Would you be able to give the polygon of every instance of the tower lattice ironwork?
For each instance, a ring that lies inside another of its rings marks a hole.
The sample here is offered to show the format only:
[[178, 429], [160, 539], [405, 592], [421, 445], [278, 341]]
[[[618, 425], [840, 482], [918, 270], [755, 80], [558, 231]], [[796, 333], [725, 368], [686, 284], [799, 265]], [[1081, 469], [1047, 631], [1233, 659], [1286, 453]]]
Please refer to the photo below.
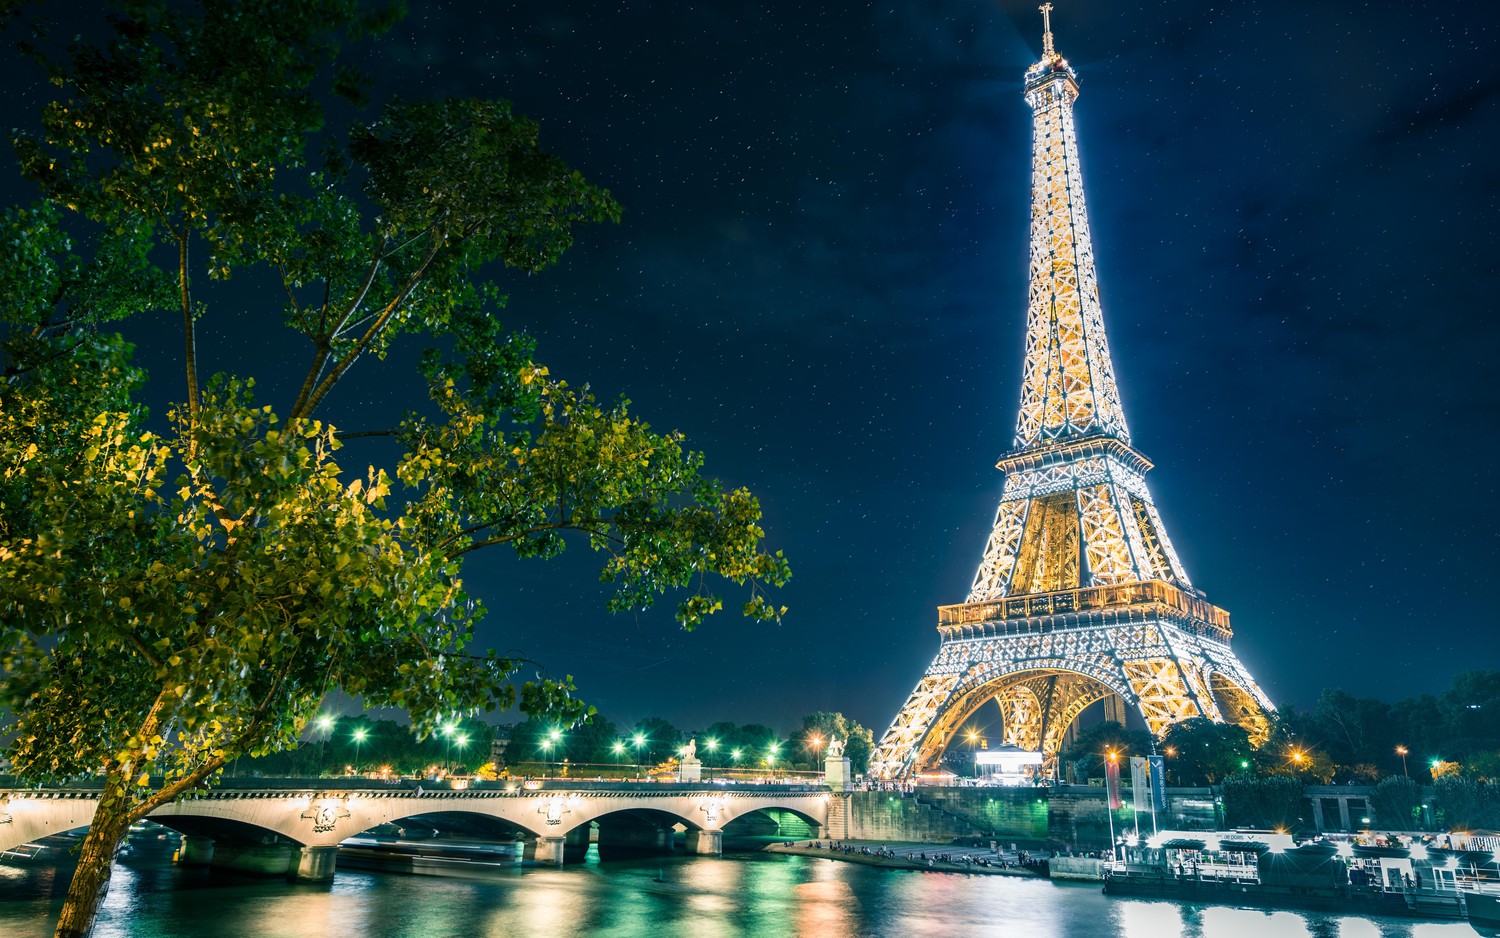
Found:
[[1074, 127], [1073, 105], [1079, 93], [1076, 71], [1054, 50], [1049, 4], [1044, 4], [1044, 55], [1025, 72], [1024, 98], [1034, 111], [1028, 319], [1020, 407], [1013, 450], [997, 463], [1005, 478], [996, 518], [966, 602], [939, 608], [940, 650], [872, 755], [871, 773], [886, 778], [912, 774], [937, 763], [964, 721], [992, 699], [1000, 705], [1004, 743], [1043, 753], [1050, 770], [1073, 722], [1088, 707], [1103, 700], [1108, 715], [1123, 721], [1127, 707], [1136, 709], [1154, 735], [1180, 720], [1197, 717], [1242, 724], [1257, 743], [1265, 737], [1272, 705], [1230, 648], [1229, 616], [1192, 586], [1172, 546], [1143, 477], [1152, 464], [1131, 445], [1104, 330]]

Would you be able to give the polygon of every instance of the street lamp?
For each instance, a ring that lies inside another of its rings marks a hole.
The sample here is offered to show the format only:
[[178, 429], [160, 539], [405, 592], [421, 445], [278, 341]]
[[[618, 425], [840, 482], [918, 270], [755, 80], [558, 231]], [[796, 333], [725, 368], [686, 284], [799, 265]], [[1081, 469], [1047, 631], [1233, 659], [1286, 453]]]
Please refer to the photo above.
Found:
[[780, 744], [773, 742], [768, 746], [767, 763], [769, 771], [770, 780], [774, 781], [774, 769], [776, 760], [779, 753], [779, 748]]
[[359, 773], [360, 751], [363, 742], [368, 734], [368, 730], [364, 728], [358, 728], [353, 733], [353, 737], [356, 747], [355, 772]]
[[732, 767], [736, 769], [739, 760], [742, 754], [742, 750], [739, 748], [733, 748], [731, 752]]
[[635, 757], [638, 770], [641, 764], [641, 750], [646, 742], [646, 738], [644, 734], [637, 732], [632, 739], [632, 744], [635, 749]]
[[456, 724], [450, 723], [442, 727], [441, 732], [445, 740], [445, 748], [444, 771], [445, 775], [451, 774], [451, 744], [452, 736], [456, 728]]
[[1403, 764], [1403, 775], [1409, 778], [1409, 774], [1407, 766], [1407, 756], [1409, 752], [1408, 748], [1404, 745], [1397, 745], [1395, 748], [1395, 753], [1401, 756]]
[[[714, 738], [707, 738], [705, 745], [710, 754], [716, 753], [718, 746], [718, 741]], [[712, 772], [713, 764], [711, 759], [709, 765], [709, 780], [712, 781]]]
[[458, 734], [454, 740], [460, 750], [460, 760], [463, 761], [463, 750], [470, 738], [465, 734]]
[[320, 740], [317, 772], [320, 778], [323, 773], [323, 766], [325, 755], [325, 748], [327, 740], [331, 734], [331, 729], [335, 721], [334, 716], [323, 714], [316, 718], [315, 726], [324, 733]]

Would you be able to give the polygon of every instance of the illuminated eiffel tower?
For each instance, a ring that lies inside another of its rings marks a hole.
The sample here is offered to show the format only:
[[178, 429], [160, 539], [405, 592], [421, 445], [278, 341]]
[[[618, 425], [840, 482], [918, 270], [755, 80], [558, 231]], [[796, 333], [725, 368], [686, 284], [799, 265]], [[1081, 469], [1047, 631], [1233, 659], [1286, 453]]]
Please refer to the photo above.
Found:
[[1029, 305], [1021, 399], [1014, 449], [997, 463], [1005, 478], [995, 522], [966, 602], [939, 608], [939, 652], [872, 755], [871, 772], [882, 779], [910, 775], [937, 764], [964, 721], [992, 699], [1000, 705], [1004, 743], [1043, 753], [1050, 773], [1059, 749], [1080, 713], [1102, 700], [1108, 717], [1124, 722], [1127, 708], [1135, 709], [1155, 735], [1174, 722], [1196, 717], [1243, 724], [1257, 744], [1265, 739], [1273, 706], [1231, 650], [1229, 616], [1192, 586], [1167, 536], [1143, 477], [1152, 464], [1131, 446], [1104, 331], [1072, 114], [1078, 91], [1076, 72], [1054, 51], [1049, 4], [1044, 4], [1044, 54], [1025, 74], [1024, 98], [1034, 111]]

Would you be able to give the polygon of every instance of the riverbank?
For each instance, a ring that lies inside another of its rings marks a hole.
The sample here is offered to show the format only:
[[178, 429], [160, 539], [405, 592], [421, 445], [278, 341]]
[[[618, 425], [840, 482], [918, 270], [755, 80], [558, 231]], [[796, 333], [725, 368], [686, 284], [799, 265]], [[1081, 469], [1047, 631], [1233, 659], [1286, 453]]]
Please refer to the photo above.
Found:
[[979, 849], [921, 843], [881, 841], [795, 841], [768, 845], [762, 852], [804, 856], [848, 862], [868, 866], [891, 869], [1039, 878], [1044, 875], [1034, 869], [1017, 865], [1020, 859], [1014, 855], [998, 854]]

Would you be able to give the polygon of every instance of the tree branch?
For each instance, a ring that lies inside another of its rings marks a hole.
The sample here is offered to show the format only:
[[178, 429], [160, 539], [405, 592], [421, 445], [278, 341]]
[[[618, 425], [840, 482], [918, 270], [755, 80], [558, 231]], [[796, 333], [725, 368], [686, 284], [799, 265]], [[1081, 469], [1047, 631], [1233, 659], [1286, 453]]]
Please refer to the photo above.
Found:
[[189, 413], [195, 424], [199, 414], [200, 406], [196, 360], [196, 337], [191, 305], [188, 265], [189, 261], [189, 232], [185, 225], [182, 234], [178, 237], [180, 298], [183, 313], [185, 348], [185, 360]]

